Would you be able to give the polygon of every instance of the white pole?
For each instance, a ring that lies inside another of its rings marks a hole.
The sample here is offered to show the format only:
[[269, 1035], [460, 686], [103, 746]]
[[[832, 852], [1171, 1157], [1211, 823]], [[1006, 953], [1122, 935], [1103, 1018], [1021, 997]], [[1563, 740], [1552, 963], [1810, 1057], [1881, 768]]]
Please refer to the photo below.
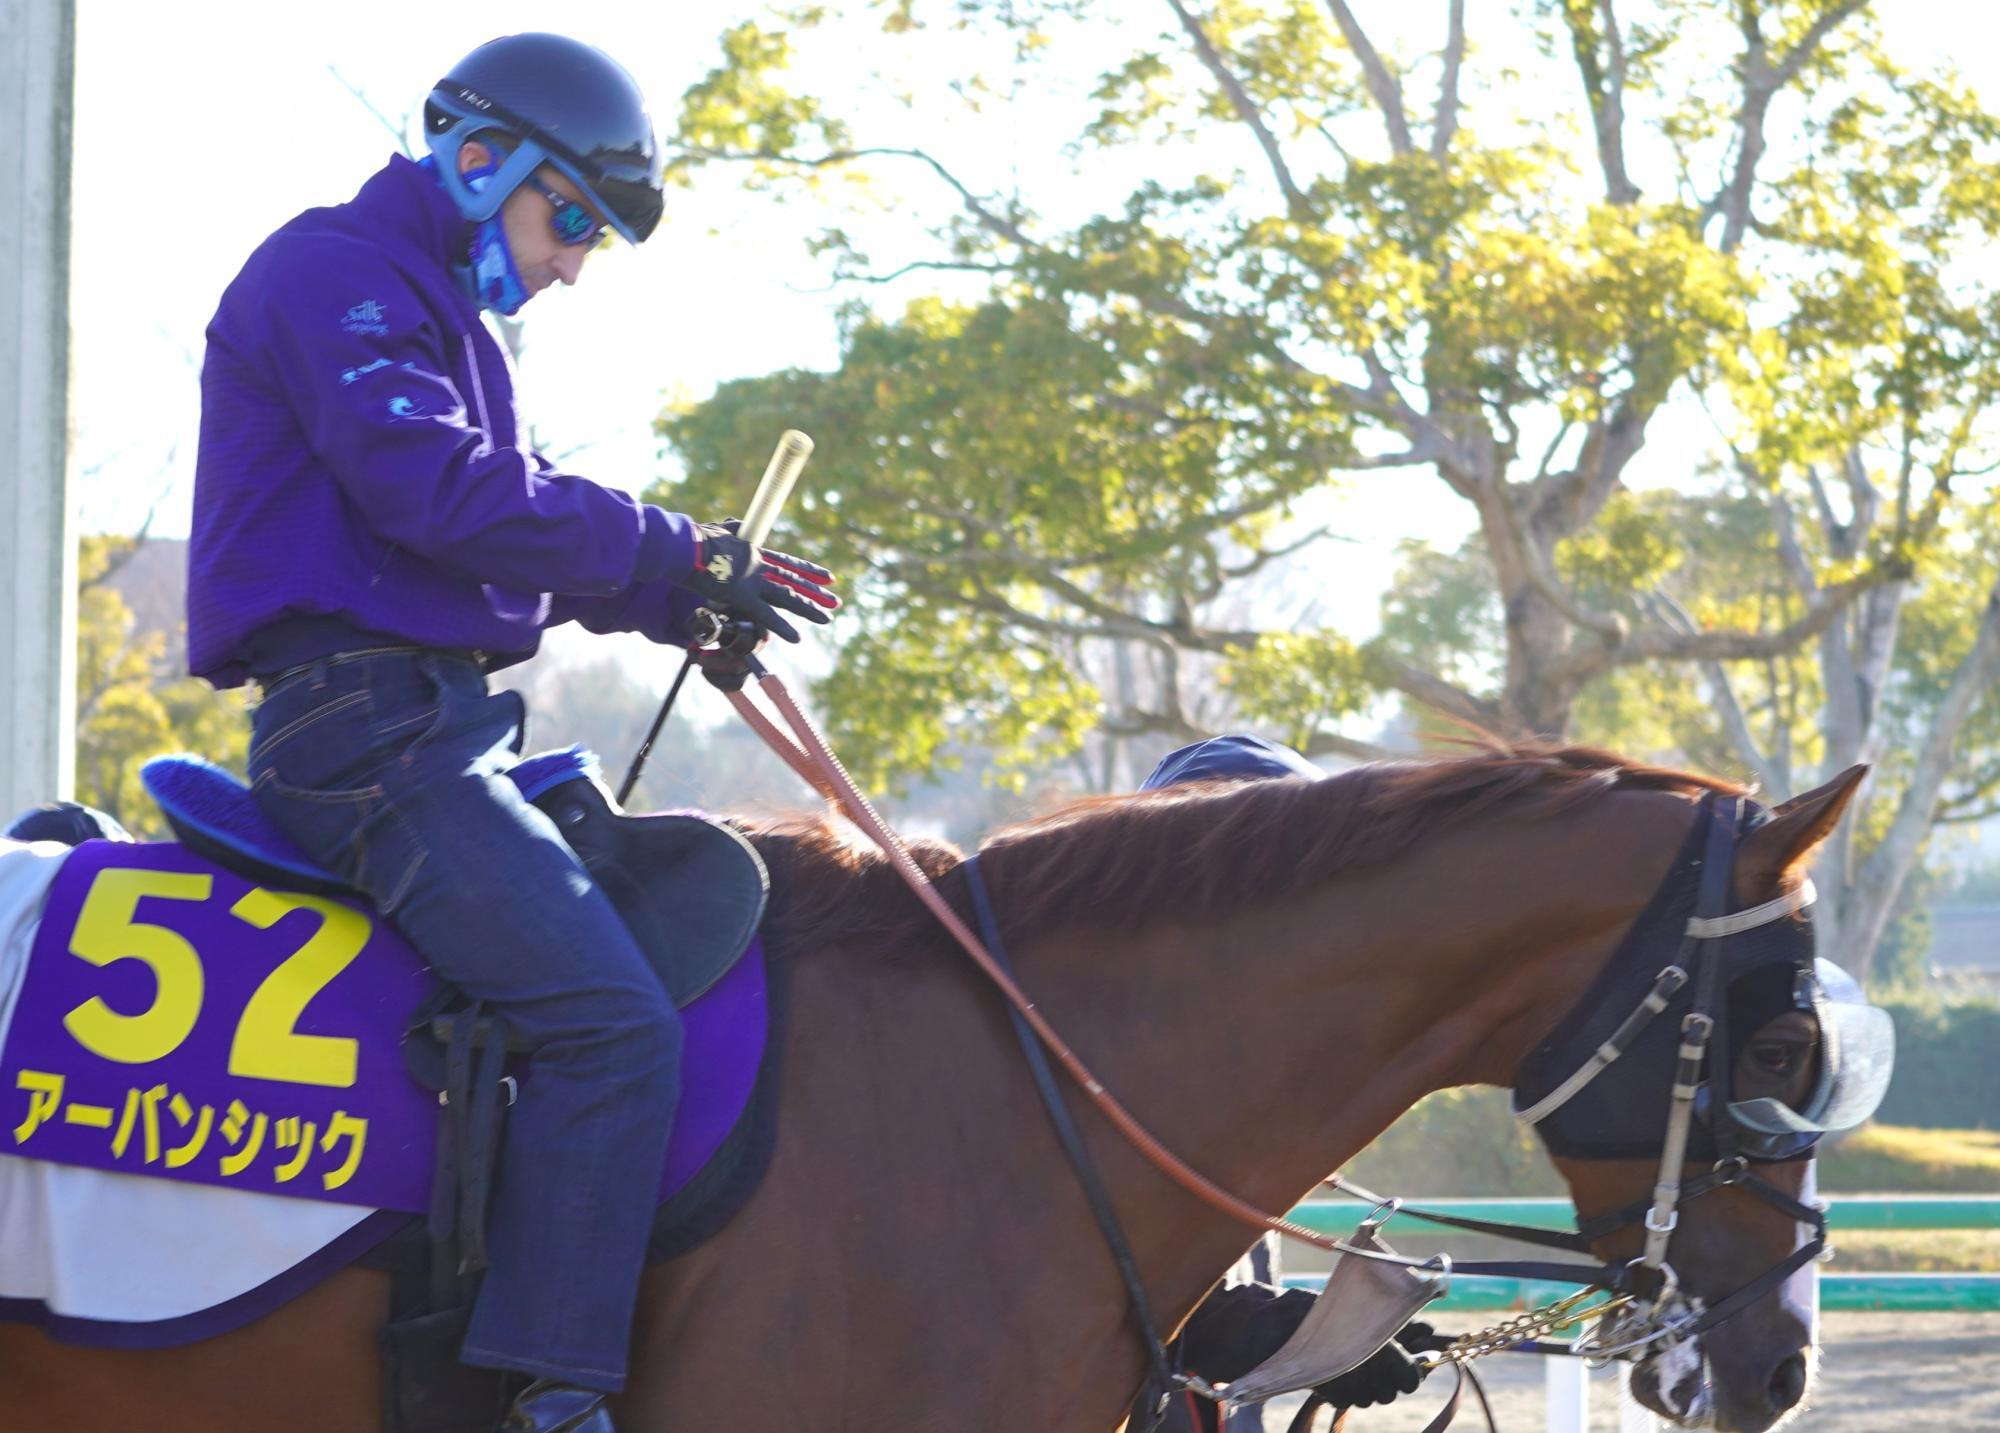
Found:
[[1552, 1355], [1545, 1358], [1545, 1384], [1547, 1399], [1547, 1433], [1588, 1433], [1590, 1392], [1588, 1367], [1585, 1360], [1577, 1357]]
[[70, 166], [75, 30], [74, 0], [0, 0], [0, 824], [25, 805], [70, 795], [74, 768], [76, 547], [68, 467]]

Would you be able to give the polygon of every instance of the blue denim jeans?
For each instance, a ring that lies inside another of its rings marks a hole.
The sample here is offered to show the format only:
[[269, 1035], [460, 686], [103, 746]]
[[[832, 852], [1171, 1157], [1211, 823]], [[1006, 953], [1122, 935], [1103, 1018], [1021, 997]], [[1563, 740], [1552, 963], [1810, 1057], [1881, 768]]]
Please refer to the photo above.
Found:
[[660, 983], [613, 909], [542, 812], [525, 802], [505, 773], [519, 752], [525, 706], [515, 692], [489, 693], [481, 669], [462, 655], [399, 649], [324, 659], [273, 684], [255, 713], [248, 772], [260, 807], [315, 858], [368, 895], [408, 938], [442, 979], [495, 1009], [533, 1049], [533, 1068], [509, 1117], [490, 1220], [490, 1264], [461, 1354], [464, 1361], [615, 1391], [623, 1387], [634, 1304], [678, 1091], [681, 1025]]

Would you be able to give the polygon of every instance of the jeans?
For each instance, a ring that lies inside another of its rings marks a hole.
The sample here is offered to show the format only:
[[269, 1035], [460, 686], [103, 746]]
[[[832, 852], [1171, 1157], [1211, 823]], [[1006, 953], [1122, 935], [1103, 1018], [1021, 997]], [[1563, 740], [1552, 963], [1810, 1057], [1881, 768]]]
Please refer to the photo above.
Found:
[[445, 981], [495, 1010], [533, 1050], [532, 1069], [510, 1114], [490, 1218], [489, 1264], [461, 1355], [470, 1365], [513, 1370], [614, 1392], [623, 1387], [633, 1310], [679, 1087], [680, 1020], [661, 984], [612, 907], [542, 812], [525, 802], [505, 773], [520, 750], [525, 706], [515, 692], [489, 693], [480, 667], [457, 653], [396, 649], [322, 659], [273, 683], [254, 716], [249, 772], [259, 806], [313, 857], [371, 898]]

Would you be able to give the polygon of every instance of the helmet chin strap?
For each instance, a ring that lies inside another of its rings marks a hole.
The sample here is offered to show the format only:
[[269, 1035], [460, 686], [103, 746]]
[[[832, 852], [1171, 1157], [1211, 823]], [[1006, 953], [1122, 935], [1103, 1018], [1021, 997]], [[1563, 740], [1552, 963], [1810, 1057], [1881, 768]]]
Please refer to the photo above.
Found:
[[502, 222], [497, 216], [480, 222], [475, 228], [470, 247], [470, 263], [460, 271], [473, 299], [483, 309], [507, 316], [515, 314], [525, 303], [529, 296], [521, 280], [506, 239]]
[[[505, 235], [499, 208], [514, 186], [502, 187], [503, 179], [519, 153], [497, 163], [490, 161], [459, 174], [459, 188], [473, 200], [473, 207], [486, 213], [475, 221], [466, 264], [453, 266], [455, 275], [468, 296], [484, 310], [510, 317], [530, 298], [521, 279]], [[446, 168], [432, 156], [420, 162], [442, 183]], [[517, 178], [516, 185], [532, 171], [532, 167]], [[461, 213], [469, 206], [460, 203]]]

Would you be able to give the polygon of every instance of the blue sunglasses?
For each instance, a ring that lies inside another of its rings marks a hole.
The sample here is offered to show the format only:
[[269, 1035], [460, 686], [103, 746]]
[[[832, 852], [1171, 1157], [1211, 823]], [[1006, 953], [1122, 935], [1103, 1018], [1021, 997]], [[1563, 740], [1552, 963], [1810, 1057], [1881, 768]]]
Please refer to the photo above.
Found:
[[525, 181], [547, 200], [552, 209], [551, 224], [554, 234], [564, 245], [581, 246], [595, 243], [605, 230], [605, 225], [598, 221], [583, 204], [557, 191], [537, 176], [532, 175]]

